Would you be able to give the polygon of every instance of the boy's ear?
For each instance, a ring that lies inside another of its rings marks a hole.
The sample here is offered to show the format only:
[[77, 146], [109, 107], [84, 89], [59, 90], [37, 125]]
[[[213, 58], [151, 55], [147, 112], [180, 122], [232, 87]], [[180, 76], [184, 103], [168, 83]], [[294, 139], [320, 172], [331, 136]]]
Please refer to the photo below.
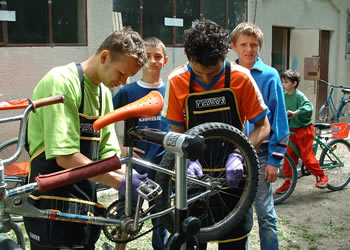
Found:
[[104, 50], [100, 53], [99, 57], [100, 59], [100, 63], [103, 64], [104, 64], [107, 59], [107, 58], [110, 54], [110, 51], [108, 50]]
[[233, 42], [231, 42], [231, 44], [232, 50], [236, 52], [236, 48]]
[[166, 66], [168, 62], [168, 57], [166, 56], [165, 55], [164, 62], [163, 66]]

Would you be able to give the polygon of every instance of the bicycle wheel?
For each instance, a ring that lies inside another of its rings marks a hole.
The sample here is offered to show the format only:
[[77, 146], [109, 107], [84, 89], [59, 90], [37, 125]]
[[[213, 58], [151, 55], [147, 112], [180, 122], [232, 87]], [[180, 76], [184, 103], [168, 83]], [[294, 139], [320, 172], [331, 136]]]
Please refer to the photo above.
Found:
[[[281, 165], [280, 170], [280, 174], [279, 176], [273, 184], [273, 189], [274, 204], [276, 205], [281, 203], [284, 201], [291, 195], [295, 188], [297, 181], [298, 177], [297, 168], [292, 158], [289, 154], [285, 154], [284, 158], [283, 159], [280, 164]], [[286, 160], [288, 162], [292, 172], [291, 180], [291, 184], [288, 190], [287, 190], [283, 193], [276, 193], [276, 189], [277, 189], [283, 184], [285, 180], [285, 176], [283, 174], [283, 165]]]
[[340, 121], [349, 117], [350, 115], [350, 111], [349, 102], [347, 99], [346, 102], [343, 106], [341, 112], [340, 110], [339, 121]]
[[[200, 179], [212, 184], [212, 188], [206, 188], [188, 181], [187, 190], [189, 199], [210, 189], [212, 193], [192, 203], [188, 204], [188, 215], [198, 217], [201, 222], [201, 227], [200, 231], [196, 236], [199, 242], [205, 242], [218, 239], [234, 228], [240, 221], [251, 206], [255, 196], [258, 182], [258, 159], [256, 153], [248, 139], [241, 131], [227, 124], [214, 122], [199, 125], [185, 132], [192, 135], [198, 134], [204, 137], [206, 145], [204, 155], [199, 160], [202, 166], [204, 175]], [[226, 183], [225, 164], [230, 153], [239, 150], [244, 160], [245, 171], [239, 184], [238, 188], [229, 188]], [[163, 189], [162, 196], [156, 199], [156, 207], [159, 212], [171, 206], [172, 198], [172, 185], [170, 176], [157, 172], [156, 177], [156, 182], [160, 184]], [[174, 169], [174, 155], [168, 151], [164, 156], [160, 164], [163, 168]], [[161, 218], [161, 223], [172, 233], [174, 229], [174, 214], [167, 214]]]
[[[29, 162], [30, 158], [28, 153], [26, 151], [22, 151], [18, 159], [12, 164], [5, 166], [5, 181], [7, 184], [7, 189], [9, 189], [25, 184], [27, 176], [29, 169]], [[5, 142], [0, 145], [0, 159], [7, 159], [15, 153], [17, 148], [18, 138], [14, 138]]]
[[[329, 148], [324, 148], [322, 152], [319, 160], [321, 167], [329, 177], [329, 182], [328, 180], [327, 188], [331, 190], [336, 191], [343, 189], [350, 181], [350, 143], [343, 139], [336, 139], [331, 141], [327, 144]], [[335, 157], [337, 155], [338, 159]]]
[[318, 117], [318, 121], [322, 122], [326, 122], [328, 120], [329, 106], [324, 104], [325, 105], [322, 105], [319, 111]]

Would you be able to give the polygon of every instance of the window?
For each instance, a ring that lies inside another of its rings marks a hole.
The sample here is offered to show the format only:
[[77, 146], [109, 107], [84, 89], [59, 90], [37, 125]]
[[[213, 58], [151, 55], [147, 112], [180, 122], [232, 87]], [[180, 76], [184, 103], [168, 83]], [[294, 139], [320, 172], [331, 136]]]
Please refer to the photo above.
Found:
[[347, 39], [346, 54], [350, 55], [350, 9], [348, 9], [347, 14]]
[[86, 0], [8, 0], [6, 1], [2, 0], [2, 10], [14, 11], [16, 17], [15, 21], [0, 21], [0, 45], [6, 46], [41, 45], [86, 45], [87, 41], [86, 26]]
[[[247, 0], [160, 0], [113, 0], [113, 11], [121, 12], [123, 26], [131, 26], [134, 30], [139, 32], [144, 37], [155, 36], [161, 39], [166, 45], [177, 46], [182, 45], [184, 31], [192, 26], [192, 22], [197, 19], [204, 18], [212, 20], [231, 31], [239, 23], [246, 20]], [[183, 26], [166, 26], [164, 23], [164, 17], [175, 17], [183, 21]]]
[[272, 27], [272, 61], [272, 66], [277, 69], [278, 72], [280, 73], [288, 69], [289, 65], [288, 66], [289, 56], [289, 40], [290, 32], [289, 28], [276, 27]]

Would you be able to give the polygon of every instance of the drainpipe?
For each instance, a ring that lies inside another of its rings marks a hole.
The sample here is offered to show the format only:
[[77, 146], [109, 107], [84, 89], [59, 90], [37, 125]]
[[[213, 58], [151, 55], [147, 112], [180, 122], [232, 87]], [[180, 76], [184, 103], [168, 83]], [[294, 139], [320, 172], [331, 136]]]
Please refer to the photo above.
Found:
[[340, 9], [334, 1], [335, 0], [328, 0], [333, 7], [335, 8], [338, 13], [342, 12], [341, 11]]

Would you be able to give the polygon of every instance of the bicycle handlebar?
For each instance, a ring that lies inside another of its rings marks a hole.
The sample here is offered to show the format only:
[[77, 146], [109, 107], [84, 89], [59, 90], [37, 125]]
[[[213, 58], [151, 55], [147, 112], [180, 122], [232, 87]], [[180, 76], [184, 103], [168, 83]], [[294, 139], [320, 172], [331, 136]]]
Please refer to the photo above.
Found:
[[71, 184], [99, 175], [112, 171], [116, 170], [121, 168], [121, 164], [119, 158], [116, 156], [115, 156], [102, 160], [92, 162], [88, 164], [73, 168], [63, 170], [49, 174], [36, 176], [35, 179], [39, 187], [38, 190], [39, 192], [43, 192]]
[[[62, 96], [56, 96], [52, 97], [44, 98], [33, 101], [29, 100], [25, 107], [21, 107], [26, 109], [21, 113], [23, 114], [18, 116], [1, 119], [0, 120], [0, 124], [3, 123], [20, 120], [20, 126], [18, 140], [17, 148], [15, 153], [10, 158], [6, 159], [0, 159], [1, 163], [5, 166], [11, 164], [17, 160], [22, 150], [24, 143], [24, 139], [26, 127], [26, 122], [30, 112], [36, 110], [34, 109], [53, 104], [62, 103], [64, 102], [64, 97]], [[15, 105], [14, 109], [18, 109], [19, 108]]]
[[49, 97], [40, 99], [33, 101], [32, 102], [33, 106], [33, 110], [34, 110], [41, 107], [53, 104], [62, 103], [64, 102], [64, 96], [55, 96], [53, 97]]
[[341, 85], [337, 86], [330, 83], [326, 81], [320, 79], [319, 81], [326, 84], [331, 87], [336, 88], [340, 88], [345, 89], [348, 88]]

